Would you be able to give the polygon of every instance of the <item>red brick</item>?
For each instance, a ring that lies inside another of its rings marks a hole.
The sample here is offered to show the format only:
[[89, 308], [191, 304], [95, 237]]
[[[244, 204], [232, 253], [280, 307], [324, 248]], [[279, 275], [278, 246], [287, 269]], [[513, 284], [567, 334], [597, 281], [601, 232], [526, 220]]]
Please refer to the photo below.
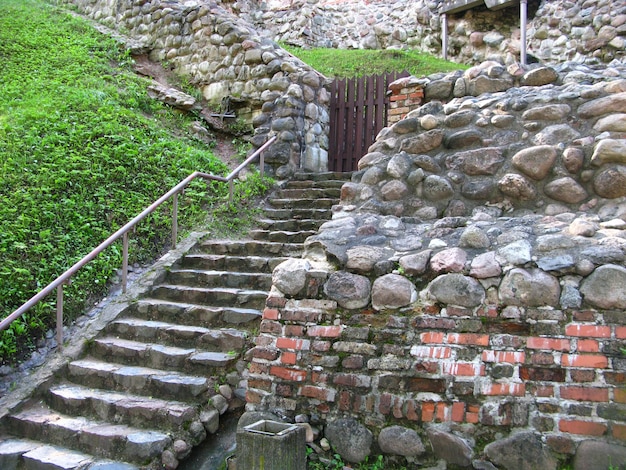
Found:
[[263, 312], [263, 319], [274, 320], [278, 320], [279, 316], [279, 310], [274, 308], [270, 308], [266, 307]]
[[472, 333], [448, 333], [447, 336], [447, 343], [450, 344], [476, 345], [477, 346], [489, 346], [489, 335], [478, 334]]
[[371, 377], [363, 375], [351, 374], [336, 374], [333, 379], [333, 383], [337, 385], [341, 385], [350, 387], [365, 388], [370, 387], [371, 383]]
[[595, 312], [591, 311], [573, 311], [572, 316], [573, 320], [581, 322], [595, 322], [596, 320], [596, 316]]
[[392, 102], [407, 99], [409, 95], [405, 94], [396, 94], [398, 95], [394, 95], [390, 96], [389, 100]]
[[600, 355], [593, 355], [563, 354], [561, 360], [561, 364], [566, 367], [600, 368], [608, 368], [608, 361], [607, 357]]
[[609, 338], [611, 335], [611, 331], [610, 327], [606, 326], [595, 325], [575, 323], [577, 324], [568, 324], [565, 329], [565, 333], [570, 336], [581, 337]]
[[626, 403], [626, 388], [622, 387], [618, 388], [614, 388], [614, 401], [620, 403]]
[[615, 335], [617, 339], [626, 339], [626, 326], [619, 326], [615, 328]]
[[465, 416], [465, 420], [467, 423], [474, 424], [478, 424], [479, 422], [479, 413], [477, 412], [470, 412], [468, 411]]
[[[451, 330], [456, 327], [456, 323], [453, 319], [447, 318], [436, 317], [426, 316], [420, 316], [415, 318], [412, 322], [414, 327], [420, 329], [438, 329]], [[439, 314], [439, 309], [435, 305], [431, 307], [437, 311], [433, 314]]]
[[276, 394], [283, 397], [289, 397], [293, 396], [293, 388], [291, 385], [282, 383], [283, 384], [277, 384], [276, 387]]
[[272, 361], [278, 358], [279, 351], [273, 349], [261, 347], [256, 347], [252, 349], [251, 353], [254, 358], [262, 359]]
[[460, 376], [485, 376], [485, 366], [482, 364], [471, 363], [449, 362], [443, 362], [441, 365], [441, 373], [445, 375]]
[[409, 94], [409, 98], [415, 99], [424, 97], [424, 92], [421, 90], [417, 91], [416, 91]]
[[446, 308], [446, 312], [448, 316], [453, 317], [469, 317], [473, 315], [473, 311], [470, 309], [459, 307], [448, 305]]
[[330, 350], [331, 346], [331, 342], [327, 341], [323, 341], [315, 340], [312, 344], [312, 349], [317, 352], [327, 352]]
[[536, 367], [522, 366], [521, 365], [519, 373], [522, 380], [538, 381], [543, 382], [565, 382], [566, 376], [566, 370], [561, 368]]
[[515, 364], [516, 363], [525, 363], [525, 352], [498, 351], [490, 350], [484, 350], [482, 354], [482, 359], [484, 362], [507, 363]]
[[287, 298], [280, 296], [281, 297], [277, 296], [275, 297], [271, 296], [266, 298], [266, 306], [272, 308], [282, 308], [286, 305], [287, 299]]
[[270, 369], [270, 374], [278, 378], [290, 381], [300, 382], [306, 380], [307, 372], [303, 370], [286, 368], [277, 366], [272, 366]]
[[304, 336], [304, 327], [299, 325], [285, 325], [284, 330], [284, 335], [287, 336]]
[[463, 422], [465, 419], [465, 403], [461, 402], [456, 402], [452, 404], [452, 415], [451, 417], [453, 422]]
[[595, 370], [587, 369], [574, 369], [570, 371], [570, 374], [572, 381], [579, 383], [587, 382], [591, 382], [595, 381], [596, 375]]
[[334, 326], [312, 326], [307, 329], [307, 336], [321, 337], [336, 338], [341, 335], [342, 327], [338, 325]]
[[417, 363], [416, 363], [414, 367], [417, 372], [423, 372], [428, 373], [435, 374], [439, 372], [439, 362], [429, 361], [421, 361]]
[[444, 333], [438, 332], [426, 332], [420, 334], [420, 339], [422, 343], [432, 343], [439, 344], [443, 343], [444, 337]]
[[433, 421], [435, 413], [435, 403], [433, 402], [423, 402], [422, 405], [422, 421], [425, 422], [429, 422]]
[[297, 361], [297, 357], [296, 353], [286, 351], [281, 354], [281, 358], [280, 359], [283, 364], [295, 365]]
[[536, 365], [553, 365], [556, 363], [554, 355], [550, 353], [533, 353], [531, 357], [531, 362]]
[[406, 408], [405, 412], [405, 416], [408, 420], [413, 421], [419, 421], [420, 417], [420, 410], [418, 405], [415, 400], [409, 400], [406, 400], [405, 407]]
[[251, 362], [250, 365], [249, 369], [248, 369], [250, 374], [267, 374], [269, 373], [269, 369], [268, 365], [259, 363], [257, 362]]
[[581, 339], [577, 341], [577, 346], [576, 350], [579, 352], [596, 353], [600, 351], [599, 344], [597, 340], [589, 339]]
[[446, 387], [446, 383], [444, 379], [418, 378], [410, 378], [407, 385], [407, 390], [413, 392], [420, 392], [443, 393]]
[[246, 392], [246, 401], [247, 403], [256, 404], [260, 404], [264, 395], [263, 394], [250, 389], [249, 388]]
[[272, 382], [271, 380], [257, 379], [249, 379], [248, 381], [248, 385], [250, 388], [268, 391], [271, 391]]
[[390, 394], [384, 393], [380, 395], [379, 406], [379, 412], [384, 415], [388, 415], [390, 413], [391, 409], [392, 396]]
[[266, 333], [274, 335], [278, 335], [282, 334], [282, 326], [280, 322], [265, 319], [261, 321], [259, 331], [262, 333]]
[[346, 391], [341, 391], [339, 394], [338, 406], [341, 411], [348, 411], [351, 409], [352, 405], [352, 392]]
[[393, 403], [392, 413], [395, 418], [398, 419], [402, 419], [404, 416], [403, 407], [404, 409], [404, 401], [403, 399], [399, 397], [395, 397]]
[[452, 350], [448, 347], [414, 346], [411, 350], [411, 355], [422, 358], [445, 359], [450, 358]]
[[281, 313], [281, 320], [286, 321], [291, 321], [305, 323], [316, 323], [320, 321], [322, 314], [319, 312], [307, 310], [283, 310]]
[[611, 431], [612, 435], [614, 438], [622, 441], [626, 441], [626, 425], [619, 424], [615, 423], [612, 423], [611, 427]]
[[603, 373], [605, 381], [609, 384], [616, 385], [626, 384], [626, 373], [622, 372], [608, 371], [604, 371]]
[[608, 388], [597, 388], [573, 386], [560, 387], [560, 397], [563, 399], [567, 399], [581, 401], [604, 402], [608, 402], [609, 398]]
[[311, 385], [305, 385], [300, 389], [299, 395], [319, 400], [325, 401], [334, 402], [336, 393], [335, 390], [331, 389], [324, 388]]
[[491, 318], [497, 318], [498, 316], [498, 311], [497, 306], [493, 305], [486, 305], [488, 306], [481, 307], [477, 310], [476, 315], [479, 316]]
[[310, 346], [310, 341], [301, 339], [280, 337], [276, 341], [276, 346], [282, 349], [305, 350], [309, 350]]
[[559, 423], [559, 431], [579, 435], [602, 436], [607, 432], [607, 426], [602, 423], [591, 422], [578, 420], [561, 420]]
[[566, 339], [549, 338], [539, 337], [529, 337], [527, 341], [527, 348], [532, 349], [546, 350], [555, 351], [570, 351], [570, 340]]
[[447, 405], [443, 403], [440, 402], [436, 404], [435, 419], [440, 422], [445, 422], [450, 421], [450, 414], [451, 408]]
[[486, 384], [481, 387], [481, 394], [489, 396], [524, 396], [525, 392], [525, 384], [511, 383], [494, 383], [492, 384]]
[[554, 386], [539, 385], [534, 387], [531, 391], [531, 393], [537, 397], [553, 397], [554, 395]]

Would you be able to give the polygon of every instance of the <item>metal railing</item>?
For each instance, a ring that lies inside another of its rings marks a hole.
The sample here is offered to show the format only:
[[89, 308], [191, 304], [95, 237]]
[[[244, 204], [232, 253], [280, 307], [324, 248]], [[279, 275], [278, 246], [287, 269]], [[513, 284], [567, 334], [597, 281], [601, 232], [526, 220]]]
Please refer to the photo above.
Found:
[[110, 236], [94, 249], [11, 314], [0, 322], [0, 332], [8, 328], [12, 322], [20, 317], [50, 294], [56, 289], [57, 293], [56, 310], [56, 331], [58, 347], [62, 349], [63, 341], [63, 286], [67, 284], [73, 275], [115, 242], [122, 238], [123, 248], [122, 271], [122, 292], [126, 292], [127, 286], [128, 264], [128, 233], [144, 219], [165, 202], [172, 198], [172, 248], [176, 248], [178, 233], [178, 196], [192, 180], [199, 178], [229, 183], [229, 200], [232, 204], [234, 191], [234, 180], [243, 169], [259, 156], [260, 177], [264, 177], [264, 157], [263, 152], [277, 139], [274, 135], [227, 176], [223, 177], [204, 173], [196, 171], [192, 173], [145, 209], [138, 215]]

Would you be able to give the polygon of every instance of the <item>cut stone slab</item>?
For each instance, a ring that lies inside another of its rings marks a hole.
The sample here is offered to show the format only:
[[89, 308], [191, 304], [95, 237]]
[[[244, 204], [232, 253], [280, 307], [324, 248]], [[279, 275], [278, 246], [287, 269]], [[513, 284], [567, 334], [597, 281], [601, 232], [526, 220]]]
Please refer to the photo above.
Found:
[[0, 443], [0, 467], [4, 470], [16, 470], [23, 454], [27, 453], [41, 447], [41, 444], [33, 441], [17, 439], [10, 439]]
[[89, 464], [93, 462], [93, 458], [86, 454], [59, 447], [46, 445], [47, 446], [41, 446], [23, 455], [23, 457], [26, 467], [30, 470], [74, 470], [78, 468], [86, 468]]

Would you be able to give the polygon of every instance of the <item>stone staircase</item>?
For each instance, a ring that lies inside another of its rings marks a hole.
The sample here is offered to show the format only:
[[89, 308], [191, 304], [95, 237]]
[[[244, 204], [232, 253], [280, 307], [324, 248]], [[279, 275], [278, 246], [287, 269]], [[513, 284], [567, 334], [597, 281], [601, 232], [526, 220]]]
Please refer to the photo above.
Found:
[[218, 430], [220, 414], [245, 405], [244, 354], [251, 346], [271, 284], [271, 273], [275, 266], [290, 257], [300, 257], [302, 244], [331, 214], [331, 206], [337, 203], [346, 174], [299, 174], [270, 196], [257, 229], [251, 231], [248, 240], [206, 240], [198, 242], [144, 297], [137, 299], [85, 347], [84, 353], [61, 369], [29, 399], [13, 409], [0, 424], [0, 470], [67, 469], [116, 470], [175, 468], [190, 452], [193, 447]]

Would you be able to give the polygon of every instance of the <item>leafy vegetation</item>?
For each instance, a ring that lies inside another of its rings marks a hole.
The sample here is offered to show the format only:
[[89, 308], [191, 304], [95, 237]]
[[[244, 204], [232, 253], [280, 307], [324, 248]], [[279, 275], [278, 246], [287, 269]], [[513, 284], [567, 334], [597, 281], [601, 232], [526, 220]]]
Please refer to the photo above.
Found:
[[[0, 318], [5, 317], [194, 170], [223, 175], [229, 170], [202, 142], [182, 133], [193, 119], [148, 98], [145, 79], [135, 76], [130, 67], [132, 58], [113, 40], [100, 34], [85, 22], [39, 0], [4, 0], [0, 5], [0, 56], [3, 66], [0, 70], [0, 201]], [[66, 288], [66, 323], [81, 312], [90, 298], [106, 293], [107, 280], [121, 265], [121, 247], [117, 243], [81, 270]], [[50, 298], [30, 311], [0, 335], [0, 364], [15, 361], [18, 353], [27, 351], [52, 324], [55, 299]], [[218, 208], [228, 195], [227, 184], [199, 182], [190, 184], [179, 203], [179, 220], [183, 231], [206, 219], [207, 208]], [[171, 205], [167, 205], [143, 222], [131, 237], [131, 262], [147, 262], [163, 249], [170, 232]], [[239, 195], [259, 194], [269, 184], [259, 178], [250, 178], [237, 190]]]
[[298, 58], [326, 76], [342, 78], [406, 70], [414, 76], [424, 76], [439, 72], [446, 72], [468, 68], [463, 65], [446, 61], [440, 58], [415, 50], [355, 50], [319, 48], [305, 49], [282, 44], [281, 46]]

